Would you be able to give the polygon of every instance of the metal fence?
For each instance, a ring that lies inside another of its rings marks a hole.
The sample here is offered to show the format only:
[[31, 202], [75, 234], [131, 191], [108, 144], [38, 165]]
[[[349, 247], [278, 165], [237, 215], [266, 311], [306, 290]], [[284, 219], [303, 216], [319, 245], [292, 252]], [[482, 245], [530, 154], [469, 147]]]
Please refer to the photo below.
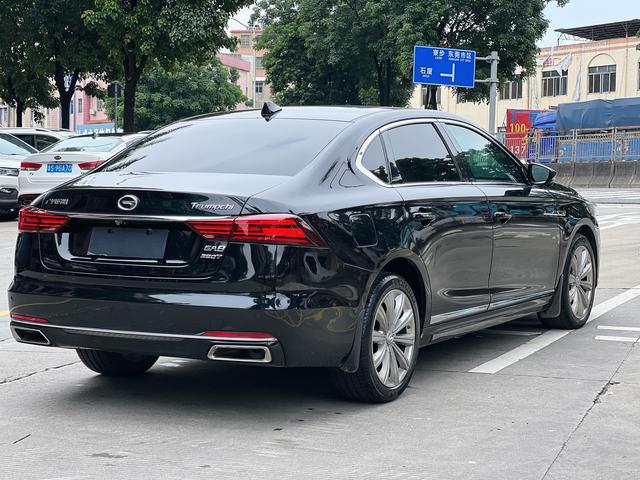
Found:
[[583, 131], [577, 130], [569, 132], [548, 132], [536, 131], [528, 133], [508, 134], [498, 134], [498, 138], [519, 158], [530, 162], [543, 163], [617, 161], [635, 161], [640, 160], [640, 127], [630, 129], [614, 129], [603, 131]]

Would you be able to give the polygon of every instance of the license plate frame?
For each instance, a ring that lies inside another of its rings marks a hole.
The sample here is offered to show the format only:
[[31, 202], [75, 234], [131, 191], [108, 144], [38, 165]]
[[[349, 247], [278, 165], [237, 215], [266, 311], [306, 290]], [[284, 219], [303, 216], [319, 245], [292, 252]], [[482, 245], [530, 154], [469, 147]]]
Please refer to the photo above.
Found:
[[47, 164], [46, 172], [49, 173], [72, 173], [72, 164], [70, 163], [59, 163], [57, 164]]
[[92, 227], [87, 254], [91, 257], [120, 259], [159, 260], [164, 258], [169, 234], [169, 230], [165, 229], [109, 227]]

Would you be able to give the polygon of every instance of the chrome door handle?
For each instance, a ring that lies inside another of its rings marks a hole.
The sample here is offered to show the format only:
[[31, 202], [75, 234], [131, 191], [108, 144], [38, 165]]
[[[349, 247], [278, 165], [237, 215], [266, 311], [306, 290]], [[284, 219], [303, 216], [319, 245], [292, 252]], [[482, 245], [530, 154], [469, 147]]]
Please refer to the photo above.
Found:
[[566, 211], [562, 210], [557, 210], [559, 211], [551, 212], [546, 212], [543, 214], [544, 216], [553, 217], [566, 217], [567, 215]]
[[494, 218], [502, 223], [506, 223], [508, 221], [512, 218], [512, 215], [504, 211], [500, 210], [498, 211], [497, 211], [493, 214]]
[[414, 220], [420, 221], [423, 225], [427, 225], [435, 221], [437, 218], [436, 214], [429, 209], [424, 207], [413, 207], [415, 208], [410, 208], [410, 212], [411, 216]]

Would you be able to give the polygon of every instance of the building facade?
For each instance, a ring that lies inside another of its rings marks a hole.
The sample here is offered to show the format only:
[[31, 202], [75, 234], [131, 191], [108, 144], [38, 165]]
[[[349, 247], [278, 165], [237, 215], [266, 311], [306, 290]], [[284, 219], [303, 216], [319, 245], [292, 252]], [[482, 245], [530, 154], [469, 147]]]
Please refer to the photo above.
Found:
[[255, 96], [251, 95], [251, 86], [250, 84], [248, 99], [255, 99], [255, 104], [258, 108], [264, 102], [272, 99], [271, 91], [266, 79], [266, 71], [262, 64], [262, 59], [266, 51], [262, 49], [257, 51], [254, 46], [261, 34], [261, 29], [256, 27], [252, 29], [236, 29], [230, 31], [230, 35], [237, 40], [237, 45], [234, 54], [240, 55], [240, 57], [251, 65], [252, 78], [251, 83], [255, 83]]
[[[216, 56], [227, 69], [235, 69], [238, 73], [238, 78], [236, 82], [245, 97], [251, 98], [251, 64], [237, 55], [228, 53], [220, 53]], [[241, 102], [235, 107], [238, 109], [246, 109], [247, 107], [245, 103]]]
[[[635, 35], [640, 29], [640, 19], [630, 21], [557, 30], [560, 41], [572, 42], [539, 50], [535, 76], [504, 84], [499, 91], [496, 120], [498, 132], [506, 129], [506, 114], [509, 109], [553, 110], [561, 103], [592, 100], [637, 97], [640, 93], [640, 51], [636, 48], [640, 41]], [[453, 89], [445, 88], [440, 93], [439, 109], [467, 117], [488, 129], [489, 107], [487, 103], [462, 102]], [[411, 103], [416, 108], [422, 108], [422, 92], [419, 86], [414, 93]]]

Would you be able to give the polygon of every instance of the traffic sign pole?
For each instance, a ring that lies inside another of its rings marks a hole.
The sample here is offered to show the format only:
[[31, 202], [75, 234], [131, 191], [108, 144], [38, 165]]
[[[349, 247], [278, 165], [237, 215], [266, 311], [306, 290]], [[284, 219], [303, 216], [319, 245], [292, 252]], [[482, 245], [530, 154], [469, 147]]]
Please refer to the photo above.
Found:
[[490, 55], [486, 57], [477, 57], [478, 60], [484, 60], [490, 63], [490, 78], [483, 80], [476, 80], [476, 82], [483, 83], [489, 83], [490, 85], [489, 120], [489, 131], [492, 135], [496, 135], [496, 121], [497, 99], [497, 90], [499, 82], [498, 75], [498, 67], [499, 57], [497, 51], [492, 51]]

